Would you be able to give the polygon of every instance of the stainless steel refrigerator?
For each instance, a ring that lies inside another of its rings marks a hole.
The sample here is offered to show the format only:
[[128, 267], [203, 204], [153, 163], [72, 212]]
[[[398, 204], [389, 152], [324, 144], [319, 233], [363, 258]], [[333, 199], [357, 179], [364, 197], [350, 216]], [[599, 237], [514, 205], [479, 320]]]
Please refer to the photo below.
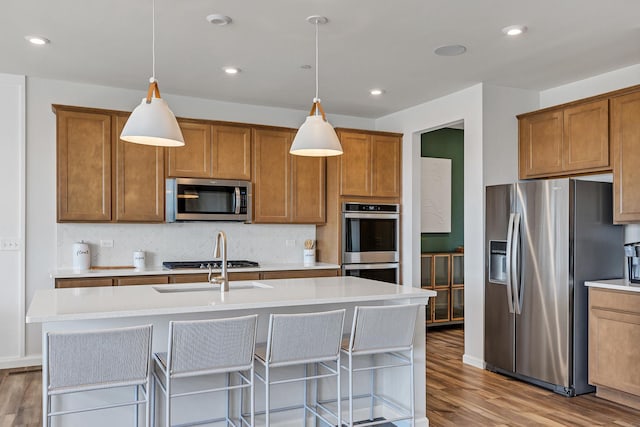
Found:
[[570, 397], [595, 390], [588, 383], [588, 293], [584, 285], [585, 280], [623, 277], [623, 227], [612, 225], [612, 191], [610, 183], [563, 179], [522, 182], [486, 188], [485, 269], [485, 360], [487, 369], [521, 379]]

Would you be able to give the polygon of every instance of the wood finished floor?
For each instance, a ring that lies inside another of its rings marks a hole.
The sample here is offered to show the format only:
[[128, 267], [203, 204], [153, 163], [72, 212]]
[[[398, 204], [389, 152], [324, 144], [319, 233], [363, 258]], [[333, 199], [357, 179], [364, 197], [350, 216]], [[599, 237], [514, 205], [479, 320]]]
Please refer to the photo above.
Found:
[[463, 329], [429, 329], [427, 336], [427, 414], [431, 427], [472, 426], [640, 426], [640, 412], [596, 397], [592, 394], [567, 398], [538, 387], [527, 384], [501, 375], [462, 364], [463, 346]]
[[[640, 412], [588, 395], [571, 398], [566, 398], [548, 391], [493, 373], [462, 364], [463, 344], [463, 329], [430, 330], [427, 335], [427, 413], [431, 427], [470, 426], [608, 426], [640, 427]], [[37, 367], [11, 370], [0, 370], [0, 427], [35, 427], [41, 425], [41, 371]]]

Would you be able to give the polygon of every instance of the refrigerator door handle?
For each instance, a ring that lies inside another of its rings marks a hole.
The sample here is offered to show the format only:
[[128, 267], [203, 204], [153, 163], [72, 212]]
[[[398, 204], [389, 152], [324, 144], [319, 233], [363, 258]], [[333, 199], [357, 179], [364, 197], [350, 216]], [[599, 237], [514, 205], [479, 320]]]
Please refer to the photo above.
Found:
[[512, 265], [511, 261], [512, 253], [513, 229], [514, 223], [514, 219], [516, 214], [510, 213], [507, 233], [506, 254], [506, 283], [509, 313], [514, 313], [514, 303], [512, 291]]
[[515, 311], [516, 314], [521, 314], [522, 309], [522, 305], [520, 285], [520, 273], [518, 267], [520, 244], [520, 214], [517, 212], [514, 216], [513, 235], [512, 242], [511, 258], [509, 261], [511, 264], [511, 272], [512, 276], [510, 281], [513, 288]]

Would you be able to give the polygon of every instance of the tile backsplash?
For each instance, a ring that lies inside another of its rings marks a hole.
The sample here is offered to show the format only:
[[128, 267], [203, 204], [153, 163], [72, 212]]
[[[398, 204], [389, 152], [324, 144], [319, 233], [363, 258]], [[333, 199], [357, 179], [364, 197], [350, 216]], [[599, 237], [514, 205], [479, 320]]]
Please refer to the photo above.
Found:
[[[72, 268], [72, 243], [83, 241], [90, 244], [91, 266], [130, 266], [133, 262], [133, 252], [137, 250], [146, 251], [146, 266], [160, 266], [163, 261], [196, 260], [205, 260], [212, 259], [214, 237], [219, 230], [223, 230], [227, 236], [229, 259], [256, 261], [260, 263], [303, 263], [304, 239], [315, 239], [315, 225], [294, 225], [250, 224], [227, 222], [195, 222], [189, 223], [154, 224], [97, 224], [65, 223], [57, 224], [57, 269]], [[101, 247], [101, 241], [113, 241], [113, 247]]]

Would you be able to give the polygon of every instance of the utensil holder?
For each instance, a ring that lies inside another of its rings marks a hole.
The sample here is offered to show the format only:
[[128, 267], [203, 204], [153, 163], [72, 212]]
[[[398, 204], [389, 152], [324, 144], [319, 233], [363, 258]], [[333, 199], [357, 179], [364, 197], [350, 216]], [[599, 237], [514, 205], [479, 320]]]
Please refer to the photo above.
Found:
[[316, 259], [315, 249], [304, 249], [303, 252], [303, 265], [306, 267], [315, 265]]

